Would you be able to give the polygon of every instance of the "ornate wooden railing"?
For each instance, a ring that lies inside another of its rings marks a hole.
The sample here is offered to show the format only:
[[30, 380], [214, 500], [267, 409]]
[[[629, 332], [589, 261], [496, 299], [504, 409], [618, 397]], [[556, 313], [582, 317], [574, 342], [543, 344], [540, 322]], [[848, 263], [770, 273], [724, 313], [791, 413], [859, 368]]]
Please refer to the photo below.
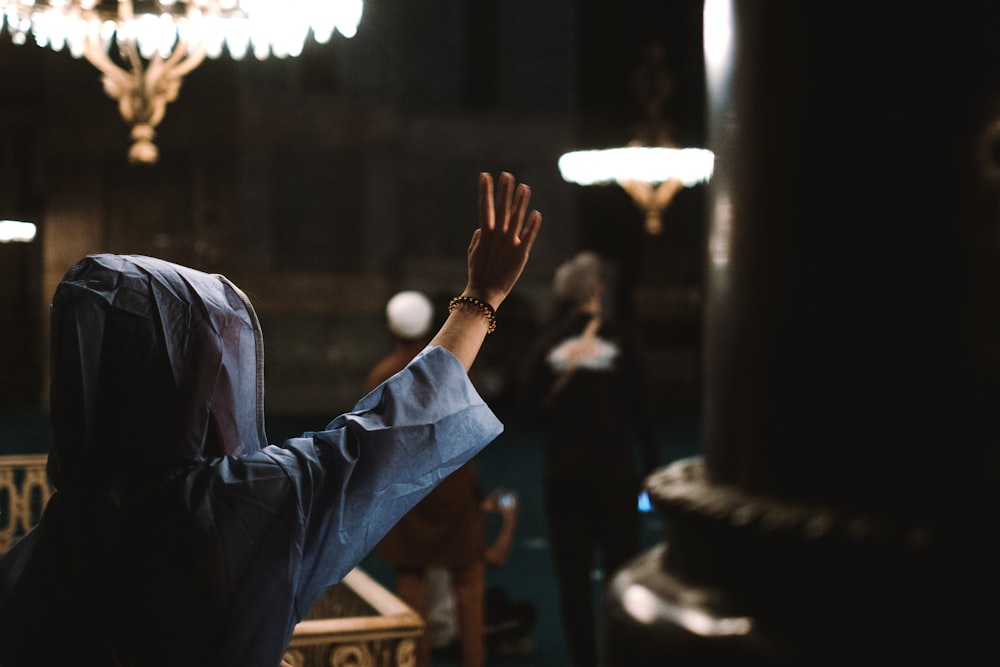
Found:
[[47, 455], [20, 455], [0, 456], [0, 554], [4, 553], [39, 520], [42, 511], [52, 492], [46, 473]]
[[361, 570], [355, 567], [341, 583], [333, 587], [313, 608], [307, 618], [297, 625], [284, 659], [296, 667], [412, 667], [416, 664], [415, 639], [423, 632], [424, 623], [419, 615]]
[[[357, 567], [339, 584], [330, 589], [296, 628], [284, 659], [295, 667], [413, 667], [415, 663], [415, 639], [424, 631], [424, 624], [419, 615]], [[45, 471], [47, 457], [43, 455], [0, 456], [0, 554], [4, 553], [39, 520], [42, 510], [53, 492]]]

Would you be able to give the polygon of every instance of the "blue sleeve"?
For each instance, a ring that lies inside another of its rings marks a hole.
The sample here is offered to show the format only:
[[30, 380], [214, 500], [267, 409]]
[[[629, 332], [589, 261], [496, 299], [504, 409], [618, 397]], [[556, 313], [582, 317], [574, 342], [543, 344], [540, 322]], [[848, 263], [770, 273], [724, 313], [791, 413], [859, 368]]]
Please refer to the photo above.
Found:
[[55, 493], [40, 524], [0, 561], [0, 614], [5, 620], [2, 628], [26, 628], [37, 619], [63, 618], [67, 609], [82, 609], [76, 586], [78, 572], [115, 572], [114, 594], [103, 605], [131, 599], [141, 618], [180, 619], [178, 626], [191, 629], [171, 639], [173, 653], [210, 656], [213, 664], [276, 667], [295, 629], [322, 594], [356, 566], [396, 521], [445, 477], [470, 459], [501, 433], [503, 427], [475, 391], [461, 363], [443, 348], [430, 348], [324, 429], [242, 456], [217, 457], [188, 467], [165, 479], [128, 492], [135, 501], [126, 509], [107, 510], [113, 520], [96, 522], [102, 529], [78, 539], [72, 529], [91, 505], [75, 505], [71, 496]]
[[297, 489], [304, 526], [298, 607], [306, 611], [326, 588], [335, 583], [367, 555], [395, 523], [442, 480], [473, 457], [500, 434], [504, 428], [473, 387], [462, 364], [444, 348], [428, 347], [407, 366], [367, 395], [350, 412], [335, 419], [323, 430], [286, 441], [284, 456], [294, 455], [299, 460]]

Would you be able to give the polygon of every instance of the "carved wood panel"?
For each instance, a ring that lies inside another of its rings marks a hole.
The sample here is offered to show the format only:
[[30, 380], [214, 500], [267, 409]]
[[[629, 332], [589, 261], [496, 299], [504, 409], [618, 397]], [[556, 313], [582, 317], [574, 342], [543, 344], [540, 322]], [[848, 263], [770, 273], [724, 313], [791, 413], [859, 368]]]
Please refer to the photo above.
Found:
[[42, 511], [53, 491], [46, 474], [47, 455], [33, 455], [0, 456], [0, 554], [4, 553], [39, 520]]

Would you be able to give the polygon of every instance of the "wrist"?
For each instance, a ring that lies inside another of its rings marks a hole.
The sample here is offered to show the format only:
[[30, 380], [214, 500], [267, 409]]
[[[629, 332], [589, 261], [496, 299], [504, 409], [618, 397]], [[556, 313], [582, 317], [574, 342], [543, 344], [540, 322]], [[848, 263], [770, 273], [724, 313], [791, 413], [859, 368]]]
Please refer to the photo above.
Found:
[[496, 312], [492, 304], [484, 299], [464, 293], [462, 295], [454, 297], [449, 301], [448, 308], [449, 314], [461, 309], [467, 309], [482, 317], [487, 322], [487, 334], [492, 333], [495, 329], [497, 325]]
[[478, 299], [487, 303], [495, 310], [499, 308], [504, 299], [503, 293], [497, 291], [485, 290], [470, 286], [467, 286], [460, 295]]

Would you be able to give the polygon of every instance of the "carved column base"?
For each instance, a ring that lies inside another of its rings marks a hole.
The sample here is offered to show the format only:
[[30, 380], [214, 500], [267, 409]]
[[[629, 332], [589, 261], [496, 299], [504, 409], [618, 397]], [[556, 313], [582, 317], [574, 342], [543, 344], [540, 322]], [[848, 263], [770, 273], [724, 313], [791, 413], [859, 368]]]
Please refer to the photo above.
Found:
[[700, 457], [675, 463], [655, 474], [649, 482], [654, 503], [666, 520], [667, 540], [617, 573], [609, 585], [608, 638], [611, 665], [635, 667], [669, 664], [714, 664], [705, 660], [753, 658], [753, 664], [825, 664], [829, 661], [908, 657], [912, 658], [972, 656], [987, 643], [996, 578], [986, 581], [977, 560], [949, 530], [932, 526], [898, 525], [887, 519], [758, 495], [711, 482]]

